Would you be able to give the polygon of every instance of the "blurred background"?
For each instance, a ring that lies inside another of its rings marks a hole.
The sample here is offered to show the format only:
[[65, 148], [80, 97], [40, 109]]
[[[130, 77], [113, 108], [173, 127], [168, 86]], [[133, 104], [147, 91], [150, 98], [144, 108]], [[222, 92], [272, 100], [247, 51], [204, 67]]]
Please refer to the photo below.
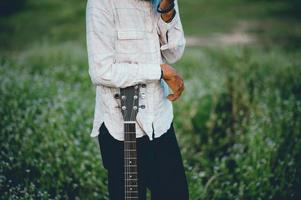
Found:
[[[182, 97], [174, 103], [176, 133], [180, 145], [190, 189], [190, 200], [261, 199], [301, 199], [301, 47], [300, 0], [179, 0], [180, 12], [187, 41], [186, 51], [182, 59], [174, 66], [184, 76], [186, 87]], [[94, 107], [95, 89], [92, 85], [88, 73], [85, 33], [85, 9], [86, 1], [80, 0], [65, 1], [53, 0], [0, 0], [0, 134], [1, 144], [0, 183], [1, 199], [108, 199], [106, 173], [102, 166], [99, 150], [90, 137]]]

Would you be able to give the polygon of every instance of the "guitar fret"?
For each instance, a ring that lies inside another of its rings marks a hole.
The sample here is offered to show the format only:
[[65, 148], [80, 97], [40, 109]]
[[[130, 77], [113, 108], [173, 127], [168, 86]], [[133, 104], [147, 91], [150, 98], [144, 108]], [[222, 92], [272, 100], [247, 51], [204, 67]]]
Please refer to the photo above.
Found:
[[125, 162], [125, 164], [135, 165], [137, 162], [136, 160], [128, 159], [123, 161]]
[[136, 175], [130, 174], [125, 174], [125, 178], [129, 179], [127, 180], [133, 179], [134, 180], [138, 180], [138, 177], [136, 173]]
[[126, 175], [133, 174], [131, 172], [127, 172], [127, 173], [124, 174]]
[[124, 121], [124, 124], [135, 124], [137, 122], [135, 121]]
[[136, 165], [137, 161], [136, 163], [136, 160], [127, 159], [126, 161], [125, 159], [125, 162], [128, 166], [129, 164], [132, 165]]
[[134, 181], [125, 181], [125, 185], [126, 187], [131, 186], [137, 186], [137, 182], [139, 181], [136, 180]]

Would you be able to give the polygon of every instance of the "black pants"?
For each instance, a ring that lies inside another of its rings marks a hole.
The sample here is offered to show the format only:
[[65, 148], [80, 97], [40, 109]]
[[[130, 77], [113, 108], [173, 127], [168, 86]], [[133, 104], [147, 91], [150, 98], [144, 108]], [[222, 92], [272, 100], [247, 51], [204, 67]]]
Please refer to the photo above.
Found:
[[[151, 192], [151, 200], [188, 200], [189, 198], [187, 181], [183, 165], [182, 158], [174, 130], [173, 123], [172, 123], [168, 131], [158, 138], [154, 138], [151, 142], [148, 137], [144, 136], [140, 138], [137, 138], [137, 153], [138, 175], [138, 182], [139, 200], [146, 200], [146, 186]], [[112, 137], [108, 131], [104, 123], [100, 126], [98, 138], [103, 165], [108, 172], [108, 187], [110, 200], [124, 200], [124, 187], [123, 142]]]

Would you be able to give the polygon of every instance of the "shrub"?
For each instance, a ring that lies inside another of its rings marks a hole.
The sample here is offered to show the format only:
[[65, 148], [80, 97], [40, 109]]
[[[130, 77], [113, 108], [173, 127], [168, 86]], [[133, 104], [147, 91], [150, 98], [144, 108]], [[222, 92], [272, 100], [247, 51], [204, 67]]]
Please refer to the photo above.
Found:
[[3, 15], [8, 15], [13, 13], [17, 11], [25, 6], [26, 0], [2, 0], [0, 3], [0, 16]]

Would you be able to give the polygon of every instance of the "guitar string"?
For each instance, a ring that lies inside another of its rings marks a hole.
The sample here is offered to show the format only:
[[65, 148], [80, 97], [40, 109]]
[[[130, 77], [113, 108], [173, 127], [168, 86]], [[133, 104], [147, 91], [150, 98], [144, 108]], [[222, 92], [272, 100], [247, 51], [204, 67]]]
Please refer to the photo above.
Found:
[[[133, 134], [133, 133], [132, 131], [129, 135], [131, 136], [129, 137], [133, 137], [129, 140], [132, 141], [134, 141], [136, 137], [137, 136]], [[134, 121], [133, 113], [135, 113], [135, 111], [136, 110], [132, 109], [131, 115], [130, 119], [131, 117], [131, 121]], [[131, 152], [130, 150], [130, 155], [131, 153], [130, 158], [131, 156], [130, 160], [132, 160], [134, 155], [132, 155], [136, 153], [132, 151]], [[135, 97], [132, 102], [132, 108], [134, 108], [135, 101]], [[131, 147], [132, 146], [131, 150], [133, 150], [133, 148], [134, 147], [130, 144], [132, 144], [130, 141], [129, 146]], [[130, 166], [130, 162], [129, 164], [131, 173], [133, 170], [131, 169], [134, 169]], [[129, 180], [130, 185], [132, 185], [129, 187], [132, 187], [133, 185], [131, 184], [132, 182], [133, 181]], [[133, 195], [134, 197], [136, 194], [136, 192], [134, 192]], [[132, 196], [132, 193], [129, 194]], [[135, 128], [135, 125], [134, 126]], [[134, 143], [133, 144], [134, 146]], [[135, 184], [134, 186], [135, 187]]]
[[[133, 98], [132, 104], [131, 108], [132, 107], [131, 111], [130, 120], [133, 121], [133, 112], [135, 112], [135, 110], [133, 110], [135, 102], [135, 98], [134, 100]], [[128, 144], [129, 148], [127, 149], [130, 149], [129, 153], [130, 157], [127, 161], [128, 163], [131, 159], [132, 161], [133, 152], [130, 150], [132, 150], [131, 146], [131, 142], [129, 143]], [[131, 132], [129, 134], [128, 132], [129, 140], [129, 141], [133, 141], [133, 133]], [[129, 185], [130, 189], [132, 186], [131, 182], [128, 178], [128, 182], [130, 186]], [[131, 167], [129, 163], [128, 167], [129, 165], [129, 170], [131, 174], [132, 172]], [[132, 196], [132, 192], [129, 192], [129, 196], [131, 197]], [[130, 129], [130, 124], [128, 124], [129, 128]], [[132, 130], [128, 130], [130, 131]]]
[[[131, 131], [130, 136], [133, 137], [129, 140], [132, 141], [134, 141], [136, 139], [136, 135], [134, 135]], [[135, 115], [136, 110], [133, 109], [131, 113], [131, 121], [134, 121], [133, 113], [133, 111]], [[132, 104], [132, 108], [134, 108], [135, 101], [136, 99], [134, 98], [132, 102], [133, 106]], [[133, 144], [132, 149], [130, 148], [132, 150], [134, 146], [135, 148], [135, 143], [132, 143], [130, 141], [129, 146], [131, 146], [131, 144]], [[130, 151], [130, 154], [135, 154], [135, 152]], [[130, 159], [131, 161], [134, 155], [129, 156], [131, 157]], [[132, 188], [132, 181], [129, 181]], [[136, 193], [136, 192], [134, 192], [133, 194], [135, 197]], [[130, 172], [131, 170], [132, 169], [133, 169], [130, 165]], [[135, 184], [134, 187], [137, 187], [137, 184]], [[134, 126], [135, 128], [135, 123]], [[136, 189], [137, 191], [137, 188]]]
[[[126, 186], [126, 177], [127, 169], [125, 164], [124, 166], [124, 172], [125, 170], [124, 179], [124, 188], [125, 194], [124, 192], [125, 198], [126, 199], [127, 199]], [[124, 90], [121, 89], [121, 99], [122, 101], [122, 97], [124, 96]], [[124, 131], [126, 132], [127, 130], [126, 123], [124, 123]], [[125, 144], [124, 142], [124, 157], [126, 157]], [[124, 110], [124, 115], [123, 117], [125, 122], [125, 118], [124, 116], [126, 116], [126, 110]], [[126, 140], [126, 133], [124, 136], [124, 140]], [[125, 162], [126, 162], [125, 158], [124, 161]], [[122, 105], [121, 108], [122, 110]]]
[[[127, 153], [126, 149], [126, 145], [125, 141], [127, 140], [127, 134], [126, 134], [128, 130], [128, 127], [126, 123], [124, 123], [125, 131], [125, 133], [124, 138], [125, 136], [124, 143], [124, 152], [125, 160], [124, 158], [125, 166], [124, 171], [125, 169], [124, 180], [125, 180], [124, 183], [125, 199], [127, 199], [128, 195], [127, 190], [126, 186], [127, 188], [127, 181], [128, 169], [126, 161], [127, 162], [128, 151]], [[127, 115], [127, 109], [124, 110], [125, 118]], [[124, 89], [123, 92], [126, 92]], [[127, 95], [126, 93], [125, 96]]]
[[[125, 144], [124, 142], [125, 147], [126, 157], [125, 162], [125, 166], [127, 170], [127, 173], [125, 175], [125, 185], [126, 189], [125, 187], [126, 196], [130, 198], [131, 198], [131, 194], [128, 191], [129, 182], [128, 177], [129, 177], [130, 169], [128, 165], [128, 159], [130, 156], [130, 151], [127, 150], [129, 150], [126, 142], [127, 141], [129, 140], [129, 125], [127, 122], [125, 125], [126, 129], [125, 138]], [[127, 97], [130, 94], [126, 94]], [[127, 92], [127, 90], [124, 91]], [[127, 109], [126, 109], [127, 111], [129, 110]], [[127, 101], [127, 98], [126, 99]]]
[[[136, 123], [135, 121], [134, 127], [135, 127], [134, 143], [135, 153], [134, 151], [135, 157], [135, 163], [134, 161], [135, 166], [135, 170], [137, 173], [138, 174], [138, 160], [137, 162], [138, 158], [137, 154], [136, 135]], [[137, 97], [136, 101], [137, 109], [133, 112], [135, 112], [135, 120], [136, 122], [136, 117], [139, 109], [139, 99], [140, 85], [138, 85]], [[134, 182], [135, 182], [136, 192], [137, 190], [136, 194], [137, 198], [139, 198], [138, 181], [138, 175], [135, 175], [137, 176]]]
[[[135, 158], [135, 163], [134, 161], [135, 166], [133, 167], [129, 166], [130, 170], [134, 168], [136, 169], [135, 171], [137, 172], [137, 159], [136, 144], [136, 131], [135, 132], [134, 130], [135, 136], [132, 132], [129, 134], [131, 138], [130, 141], [132, 141], [128, 144], [133, 150], [133, 147], [135, 151], [132, 152], [131, 150], [129, 153], [131, 158], [129, 159], [132, 160], [134, 156]], [[137, 199], [138, 198], [138, 194], [139, 192], [137, 187], [139, 186], [137, 185], [138, 179], [138, 173], [137, 173], [136, 174], [135, 181], [129, 180], [130, 185], [135, 187], [135, 189], [133, 195], [134, 197], [135, 195]], [[131, 113], [131, 121], [134, 121], [135, 116], [138, 111], [138, 107], [137, 105], [137, 110], [133, 109]], [[132, 108], [134, 108], [135, 102], [136, 100], [138, 104], [138, 98], [136, 99], [134, 98], [132, 102], [133, 102]], [[134, 123], [134, 125], [135, 131], [136, 129], [136, 127]], [[133, 185], [130, 183], [134, 182], [134, 184]], [[139, 91], [139, 86], [138, 88], [138, 93]], [[131, 195], [132, 195], [132, 193], [128, 193]], [[134, 117], [133, 115], [134, 113]]]
[[[130, 151], [127, 150], [129, 150], [127, 141], [130, 140], [129, 129], [130, 131], [129, 125], [128, 123], [124, 123], [125, 131], [125, 133], [124, 138], [125, 136], [124, 143], [124, 152], [125, 160], [124, 158], [125, 166], [125, 172], [124, 176], [125, 182], [124, 180], [125, 190], [125, 199], [127, 199], [127, 197], [131, 198], [131, 193], [130, 193], [127, 191], [129, 186], [129, 175], [130, 169], [128, 164], [130, 156]], [[124, 110], [125, 118], [126, 118], [127, 114], [127, 109]], [[124, 90], [125, 94], [126, 98], [127, 96], [128, 96], [127, 91], [128, 90]], [[132, 116], [132, 111], [131, 110], [130, 121]], [[127, 98], [125, 100], [126, 102]], [[126, 120], [128, 119], [124, 119]]]

